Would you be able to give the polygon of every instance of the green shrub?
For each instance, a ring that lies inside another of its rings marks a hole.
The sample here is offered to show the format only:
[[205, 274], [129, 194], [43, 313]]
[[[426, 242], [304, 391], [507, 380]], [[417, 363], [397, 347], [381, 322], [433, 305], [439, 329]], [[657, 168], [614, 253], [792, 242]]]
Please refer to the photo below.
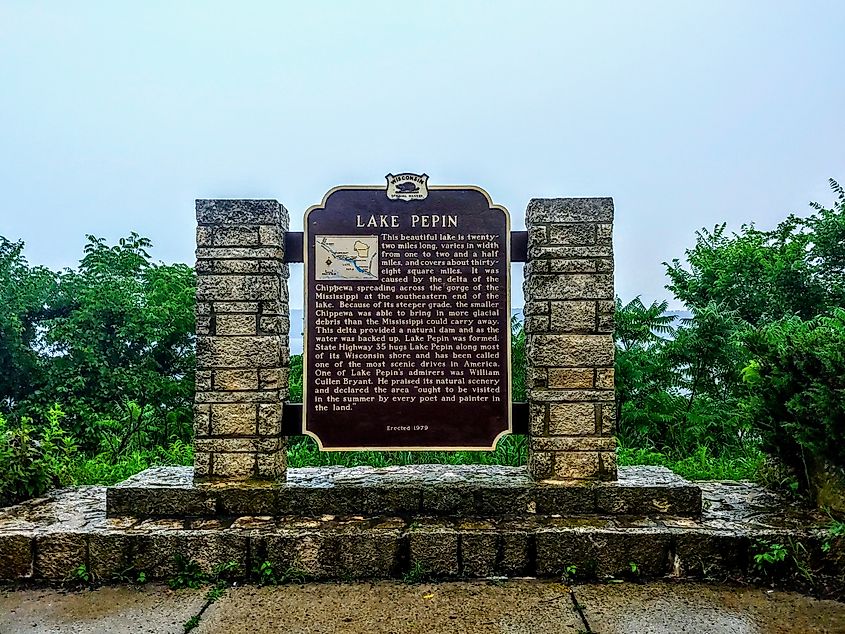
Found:
[[12, 504], [25, 499], [42, 495], [51, 488], [60, 484], [65, 476], [67, 466], [77, 453], [76, 443], [62, 428], [60, 422], [65, 415], [58, 405], [54, 405], [47, 411], [45, 423], [39, 426], [30, 418], [22, 417], [16, 422], [8, 421], [0, 414], [0, 506]]
[[739, 335], [744, 326], [736, 317], [712, 303], [693, 311], [693, 316], [675, 325], [673, 315], [666, 314], [667, 302], [655, 302], [646, 307], [638, 297], [626, 304], [616, 302], [616, 387], [619, 439], [624, 446], [651, 449], [679, 458], [693, 455], [704, 446], [711, 455], [735, 455], [745, 453], [748, 442], [749, 419], [740, 402], [746, 391], [739, 378], [748, 354], [742, 348]]
[[[58, 272], [53, 280], [46, 279], [41, 269], [28, 267], [19, 254], [9, 274], [3, 265], [3, 246], [9, 244], [0, 240], [0, 289], [32, 286], [34, 298], [17, 310], [22, 313], [12, 327], [32, 331], [26, 352], [37, 355], [38, 371], [29, 382], [24, 376], [10, 386], [0, 379], [0, 411], [11, 411], [17, 416], [35, 416], [54, 402], [61, 402], [67, 415], [64, 425], [88, 455], [102, 451], [106, 441], [116, 457], [126, 451], [168, 444], [177, 438], [188, 442], [191, 436], [195, 357], [194, 342], [195, 275], [192, 268], [184, 264], [155, 263], [148, 252], [151, 241], [134, 233], [112, 245], [90, 235], [78, 267]], [[18, 349], [4, 352], [2, 328], [5, 319], [0, 319], [0, 359], [14, 351], [9, 361], [13, 368], [29, 363]], [[30, 306], [38, 300], [39, 311]]]
[[793, 469], [803, 487], [808, 489], [816, 461], [824, 461], [840, 468], [845, 468], [845, 309], [835, 309], [830, 316], [821, 316], [806, 322], [797, 317], [776, 322], [747, 335], [746, 341], [754, 359], [744, 370], [744, 379], [751, 389], [748, 404], [764, 449], [776, 456]]

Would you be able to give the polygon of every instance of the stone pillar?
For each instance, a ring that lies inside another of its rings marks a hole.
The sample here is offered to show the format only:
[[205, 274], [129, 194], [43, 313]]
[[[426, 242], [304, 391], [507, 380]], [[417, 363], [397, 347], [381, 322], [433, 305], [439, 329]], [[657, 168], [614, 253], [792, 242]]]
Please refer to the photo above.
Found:
[[528, 253], [524, 279], [526, 347], [526, 377], [530, 418], [529, 471], [536, 480], [616, 480], [614, 380], [614, 295], [612, 237], [613, 203], [611, 198], [532, 199], [527, 207]]
[[288, 395], [289, 349], [288, 337], [289, 325], [288, 267], [284, 260], [284, 237], [289, 225], [288, 211], [275, 200], [197, 200], [197, 304], [196, 309], [197, 355], [195, 414], [195, 480], [284, 479], [286, 468], [285, 442], [281, 434], [282, 406]]

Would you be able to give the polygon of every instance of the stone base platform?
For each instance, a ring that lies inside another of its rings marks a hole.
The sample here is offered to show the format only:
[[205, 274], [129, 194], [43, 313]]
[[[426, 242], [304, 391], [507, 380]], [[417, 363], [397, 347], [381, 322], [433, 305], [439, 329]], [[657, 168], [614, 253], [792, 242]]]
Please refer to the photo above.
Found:
[[564, 518], [541, 514], [502, 518], [469, 518], [327, 515], [316, 518], [258, 516], [152, 519], [106, 516], [106, 488], [86, 487], [65, 490], [0, 511], [0, 579], [64, 580], [83, 564], [97, 581], [136, 580], [142, 571], [147, 579], [168, 579], [178, 572], [177, 555], [195, 561], [207, 574], [223, 563], [234, 562], [233, 576], [253, 579], [260, 564], [268, 561], [277, 575], [291, 579], [340, 579], [418, 576], [455, 577], [528, 576], [561, 577], [571, 565], [579, 578], [689, 576], [736, 578], [759, 574], [754, 557], [776, 543], [788, 547], [787, 559], [765, 570], [782, 575], [795, 570], [798, 561], [816, 575], [831, 567], [839, 575], [845, 562], [840, 538], [825, 552], [821, 546], [832, 539], [825, 531], [829, 517], [795, 509], [794, 504], [755, 485], [740, 483], [701, 483], [704, 501], [703, 515], [695, 518], [645, 513], [636, 517], [596, 515]]
[[589, 515], [666, 515], [695, 517], [701, 513], [701, 489], [662, 467], [620, 467], [616, 482], [534, 482], [523, 467], [476, 465], [421, 465], [379, 468], [365, 467], [290, 468], [287, 472], [287, 481], [279, 485], [228, 483], [194, 485], [191, 467], [162, 467], [149, 469], [106, 491], [108, 517], [166, 518], [171, 517], [237, 517], [247, 515], [317, 517], [325, 515], [384, 515], [408, 518], [420, 516], [445, 517], [484, 517], [497, 518], [542, 515], [578, 516]]

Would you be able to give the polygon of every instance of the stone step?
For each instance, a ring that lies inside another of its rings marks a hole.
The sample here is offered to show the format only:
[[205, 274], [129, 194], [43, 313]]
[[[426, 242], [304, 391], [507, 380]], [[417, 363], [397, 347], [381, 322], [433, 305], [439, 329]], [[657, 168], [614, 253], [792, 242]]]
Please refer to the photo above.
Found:
[[824, 517], [787, 508], [782, 500], [752, 484], [704, 484], [705, 510], [700, 518], [657, 516], [634, 518], [619, 516], [480, 518], [451, 519], [431, 517], [412, 519], [396, 517], [261, 517], [170, 519], [106, 518], [104, 487], [83, 487], [56, 492], [49, 497], [0, 510], [0, 578], [63, 580], [84, 564], [97, 580], [135, 580], [142, 571], [147, 579], [167, 579], [178, 573], [177, 555], [196, 562], [206, 574], [231, 561], [235, 577], [250, 577], [261, 563], [268, 561], [277, 575], [288, 578], [329, 579], [374, 578], [411, 576], [460, 577], [522, 576], [559, 577], [567, 571], [586, 578], [638, 576], [693, 575], [735, 577], [747, 574], [755, 565], [754, 556], [777, 542], [818, 571], [825, 566], [842, 566], [842, 554], [822, 551]]
[[165, 518], [170, 517], [234, 517], [253, 515], [318, 517], [325, 515], [362, 515], [464, 517], [498, 517], [542, 515], [646, 515], [698, 516], [701, 511], [701, 492], [699, 488], [663, 467], [620, 467], [618, 480], [613, 482], [571, 482], [565, 483], [533, 482], [524, 467], [481, 465], [421, 465], [379, 468], [367, 467], [288, 468], [286, 482], [278, 486], [228, 483], [194, 485], [191, 467], [165, 467], [151, 468], [107, 490], [107, 513], [109, 517]]

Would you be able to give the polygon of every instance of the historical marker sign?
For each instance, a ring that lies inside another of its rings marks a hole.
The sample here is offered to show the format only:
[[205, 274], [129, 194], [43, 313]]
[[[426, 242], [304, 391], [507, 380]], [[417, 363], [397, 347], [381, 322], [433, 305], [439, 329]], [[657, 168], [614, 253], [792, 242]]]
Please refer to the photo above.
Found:
[[326, 450], [378, 449], [391, 450], [460, 449], [492, 449], [500, 436], [510, 431], [510, 396], [509, 217], [505, 208], [493, 205], [487, 193], [476, 187], [429, 187], [426, 175], [388, 175], [386, 187], [339, 187], [329, 192], [321, 204], [308, 210], [305, 217], [306, 311], [304, 382], [304, 429]]

